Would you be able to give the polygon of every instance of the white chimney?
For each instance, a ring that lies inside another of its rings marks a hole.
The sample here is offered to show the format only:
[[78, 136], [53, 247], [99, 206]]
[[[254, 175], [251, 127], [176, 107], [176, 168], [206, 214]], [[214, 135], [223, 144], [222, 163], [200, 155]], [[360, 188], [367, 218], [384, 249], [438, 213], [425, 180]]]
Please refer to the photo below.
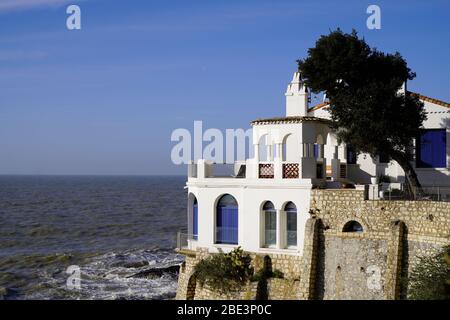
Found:
[[407, 91], [407, 81], [405, 81], [400, 88], [397, 93], [399, 95], [401, 94], [406, 95]]
[[308, 91], [302, 79], [300, 71], [296, 71], [291, 82], [288, 86], [285, 94], [286, 98], [286, 116], [306, 116], [308, 111]]

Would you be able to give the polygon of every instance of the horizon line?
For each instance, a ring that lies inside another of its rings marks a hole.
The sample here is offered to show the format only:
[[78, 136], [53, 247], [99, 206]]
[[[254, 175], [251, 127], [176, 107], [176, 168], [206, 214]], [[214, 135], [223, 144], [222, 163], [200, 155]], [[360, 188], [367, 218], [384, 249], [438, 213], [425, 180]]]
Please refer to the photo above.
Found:
[[169, 176], [176, 177], [176, 176], [183, 177], [187, 175], [183, 174], [43, 174], [35, 173], [37, 174], [29, 173], [20, 174], [14, 173], [0, 173], [0, 177], [3, 176], [99, 176], [99, 177], [103, 176], [107, 176], [112, 177], [110, 176], [119, 177], [156, 177]]

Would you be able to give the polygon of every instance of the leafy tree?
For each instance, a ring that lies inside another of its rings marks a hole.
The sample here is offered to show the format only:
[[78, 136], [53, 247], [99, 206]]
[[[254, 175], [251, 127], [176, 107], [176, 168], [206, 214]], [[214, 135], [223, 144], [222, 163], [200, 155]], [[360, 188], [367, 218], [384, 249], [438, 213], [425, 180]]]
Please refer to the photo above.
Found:
[[418, 262], [413, 268], [407, 280], [409, 285], [408, 294], [408, 299], [419, 300], [439, 300], [450, 299], [449, 285], [450, 277], [450, 262], [449, 260], [450, 246], [446, 246], [437, 254], [433, 256], [420, 256]]
[[359, 152], [367, 153], [373, 156], [385, 154], [397, 162], [405, 172], [407, 185], [411, 191], [423, 192], [415, 172], [410, 162], [412, 139], [418, 136], [422, 124], [426, 117], [423, 106], [417, 96], [400, 93], [405, 80], [411, 80], [416, 76], [408, 67], [406, 62], [398, 52], [394, 54], [387, 54], [370, 47], [364, 39], [360, 39], [355, 30], [350, 34], [343, 33], [339, 28], [328, 35], [319, 37], [314, 48], [310, 48], [306, 59], [298, 60], [299, 68], [307, 86], [314, 92], [325, 92], [330, 101], [330, 110], [332, 122], [332, 127], [336, 132], [339, 141], [343, 141]]

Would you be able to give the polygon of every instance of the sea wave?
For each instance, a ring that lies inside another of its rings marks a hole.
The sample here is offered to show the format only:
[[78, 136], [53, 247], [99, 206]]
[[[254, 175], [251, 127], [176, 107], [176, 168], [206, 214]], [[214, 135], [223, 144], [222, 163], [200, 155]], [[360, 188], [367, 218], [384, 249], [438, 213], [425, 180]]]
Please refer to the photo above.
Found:
[[[122, 299], [131, 300], [154, 299], [173, 299], [176, 293], [179, 266], [183, 261], [183, 256], [170, 251], [152, 250], [139, 250], [135, 251], [113, 252], [83, 259], [83, 263], [78, 264], [80, 272], [80, 288], [72, 288], [66, 285], [67, 280], [70, 275], [66, 273], [67, 266], [74, 261], [72, 257], [65, 255], [59, 255], [40, 257], [32, 256], [20, 259], [35, 266], [42, 266], [41, 271], [34, 275], [37, 278], [33, 285], [26, 286], [23, 282], [25, 277], [8, 273], [0, 273], [0, 282], [16, 283], [20, 280], [23, 291], [15, 287], [0, 287], [0, 298], [3, 291], [3, 299], [35, 299], [39, 300], [52, 299], [112, 300]], [[12, 264], [18, 260], [10, 259], [2, 262]], [[50, 263], [54, 268], [43, 268]]]
[[[9, 299], [170, 299], [176, 294], [176, 271], [183, 258], [173, 252], [176, 232], [186, 226], [186, 196], [183, 188], [185, 181], [183, 177], [122, 177], [58, 176], [0, 176], [0, 298]], [[81, 273], [81, 289], [69, 290], [66, 284], [68, 276], [66, 269], [73, 264], [79, 266]]]

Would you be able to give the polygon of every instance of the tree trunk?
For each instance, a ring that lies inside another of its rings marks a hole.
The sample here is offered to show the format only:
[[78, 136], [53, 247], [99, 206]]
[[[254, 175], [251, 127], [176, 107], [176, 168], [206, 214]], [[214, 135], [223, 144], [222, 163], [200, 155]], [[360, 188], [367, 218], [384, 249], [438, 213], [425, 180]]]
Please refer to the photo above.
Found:
[[416, 173], [408, 158], [406, 154], [402, 152], [394, 151], [391, 155], [393, 160], [395, 160], [402, 168], [405, 173], [406, 183], [408, 189], [414, 200], [423, 196], [423, 190]]

